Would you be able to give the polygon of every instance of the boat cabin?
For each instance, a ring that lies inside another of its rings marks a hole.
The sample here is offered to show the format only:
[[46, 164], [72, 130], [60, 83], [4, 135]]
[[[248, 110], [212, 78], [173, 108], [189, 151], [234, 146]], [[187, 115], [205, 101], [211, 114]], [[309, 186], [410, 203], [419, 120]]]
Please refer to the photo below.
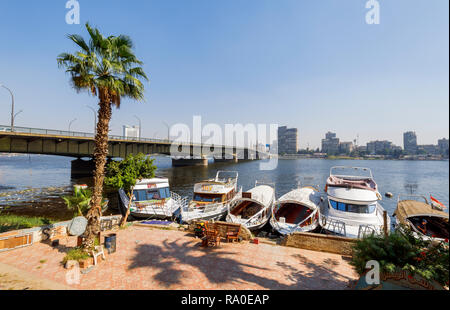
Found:
[[143, 179], [137, 183], [133, 190], [133, 202], [145, 202], [160, 201], [168, 199], [171, 197], [169, 182], [167, 178], [153, 178], [151, 179]]

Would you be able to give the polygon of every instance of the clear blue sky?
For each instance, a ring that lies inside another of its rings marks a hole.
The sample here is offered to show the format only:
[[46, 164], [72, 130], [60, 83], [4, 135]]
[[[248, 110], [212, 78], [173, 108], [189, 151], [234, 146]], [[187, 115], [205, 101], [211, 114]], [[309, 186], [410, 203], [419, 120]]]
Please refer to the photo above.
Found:
[[[162, 122], [192, 124], [192, 115], [202, 115], [204, 123], [276, 123], [298, 128], [300, 133], [300, 147], [318, 147], [326, 131], [334, 131], [344, 141], [351, 141], [359, 134], [361, 144], [376, 139], [388, 139], [402, 146], [402, 133], [407, 130], [416, 130], [419, 144], [436, 144], [438, 138], [449, 137], [449, 0], [379, 0], [381, 7], [380, 25], [366, 25], [365, 20], [365, 0], [158, 0], [146, 1], [79, 0], [81, 7], [81, 25], [65, 24], [65, 0], [18, 1], [14, 0], [0, 0], [0, 82], [11, 88], [16, 96], [16, 109], [24, 111], [17, 117], [16, 125], [21, 126], [67, 129], [69, 121], [74, 118], [73, 130], [92, 131], [94, 114], [85, 105], [96, 106], [98, 100], [85, 94], [77, 94], [69, 85], [67, 75], [57, 67], [56, 58], [59, 53], [75, 51], [75, 47], [65, 36], [71, 33], [87, 35], [83, 24], [88, 21], [107, 35], [127, 34], [134, 40], [137, 55], [145, 62], [145, 69], [151, 79], [146, 89], [146, 103], [124, 102], [122, 109], [113, 111], [112, 132], [119, 135], [123, 124], [137, 124], [134, 114], [140, 115], [143, 122], [143, 136], [164, 136], [167, 132]], [[0, 89], [0, 124], [9, 124], [10, 98], [5, 89]]]

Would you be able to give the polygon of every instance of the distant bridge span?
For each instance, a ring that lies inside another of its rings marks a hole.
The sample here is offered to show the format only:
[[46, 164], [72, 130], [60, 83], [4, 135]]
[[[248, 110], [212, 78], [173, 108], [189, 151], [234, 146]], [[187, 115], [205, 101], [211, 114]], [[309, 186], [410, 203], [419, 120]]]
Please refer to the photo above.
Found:
[[[0, 125], [0, 152], [10, 153], [39, 154], [65, 156], [78, 158], [87, 157], [93, 157], [94, 149], [94, 134], [90, 133], [21, 127], [15, 127], [12, 132], [10, 126], [4, 126]], [[108, 158], [124, 158], [129, 154], [133, 154], [142, 153], [148, 155], [162, 154], [167, 155], [171, 155], [170, 150], [173, 141], [161, 139], [133, 138], [109, 135], [109, 146]], [[216, 160], [259, 159], [260, 153], [254, 149], [219, 146], [214, 146], [222, 149], [221, 156], [215, 156]], [[202, 153], [202, 147], [209, 147], [212, 153], [214, 149], [213, 145], [204, 145], [187, 142], [181, 144], [184, 153], [180, 156], [185, 160], [208, 160]]]

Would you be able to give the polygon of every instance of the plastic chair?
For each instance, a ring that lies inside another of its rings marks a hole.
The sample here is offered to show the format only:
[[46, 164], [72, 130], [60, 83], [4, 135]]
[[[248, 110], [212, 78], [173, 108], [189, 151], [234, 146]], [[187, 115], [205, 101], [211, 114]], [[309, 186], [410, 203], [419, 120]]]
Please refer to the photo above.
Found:
[[95, 246], [95, 248], [96, 249], [92, 250], [92, 255], [94, 259], [94, 265], [97, 265], [97, 258], [98, 256], [102, 256], [103, 260], [107, 260], [106, 259], [103, 249], [103, 246], [99, 245], [101, 246]]

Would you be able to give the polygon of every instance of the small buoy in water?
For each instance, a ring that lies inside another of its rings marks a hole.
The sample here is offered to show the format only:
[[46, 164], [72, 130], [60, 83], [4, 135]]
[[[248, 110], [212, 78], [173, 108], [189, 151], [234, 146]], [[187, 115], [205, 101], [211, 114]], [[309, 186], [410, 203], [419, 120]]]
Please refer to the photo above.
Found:
[[393, 197], [393, 194], [390, 192], [386, 192], [385, 195], [386, 197], [391, 198]]

